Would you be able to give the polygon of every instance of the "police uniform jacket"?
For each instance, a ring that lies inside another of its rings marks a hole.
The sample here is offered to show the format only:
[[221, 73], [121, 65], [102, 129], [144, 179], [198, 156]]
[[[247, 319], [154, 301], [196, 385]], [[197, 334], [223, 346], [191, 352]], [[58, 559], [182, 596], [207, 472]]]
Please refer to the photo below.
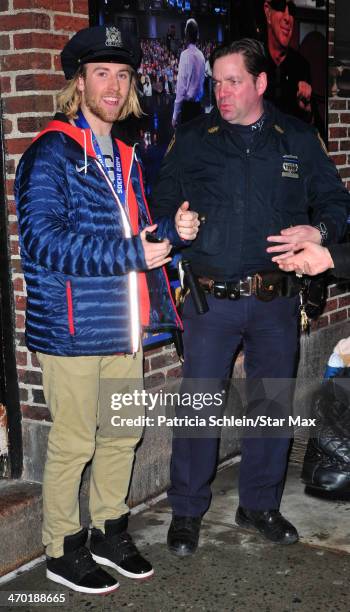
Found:
[[281, 113], [267, 102], [265, 106], [265, 119], [261, 131], [257, 130], [249, 149], [230, 124], [222, 119], [216, 109], [178, 129], [165, 157], [152, 199], [154, 220], [174, 214], [182, 200], [188, 200], [191, 209], [199, 213], [201, 224], [197, 238], [183, 250], [184, 256], [191, 261], [194, 272], [218, 280], [236, 280], [260, 271], [276, 269], [267, 251], [267, 236], [279, 234], [283, 228], [303, 224], [322, 225], [327, 242], [338, 242], [345, 230], [350, 198], [337, 172], [315, 130], [299, 120]]
[[340, 244], [332, 245], [328, 247], [335, 267], [329, 270], [330, 275], [334, 276], [338, 278], [350, 279], [350, 243]]

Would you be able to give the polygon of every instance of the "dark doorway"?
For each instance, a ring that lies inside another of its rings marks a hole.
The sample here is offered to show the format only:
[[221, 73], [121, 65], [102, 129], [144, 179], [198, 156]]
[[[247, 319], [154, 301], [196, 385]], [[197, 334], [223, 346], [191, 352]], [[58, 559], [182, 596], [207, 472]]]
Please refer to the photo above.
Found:
[[6, 178], [5, 165], [2, 101], [0, 96], [0, 402], [5, 408], [7, 416], [8, 438], [8, 454], [3, 454], [0, 458], [0, 478], [8, 477], [19, 478], [22, 472], [22, 449], [21, 416], [19, 402], [19, 395], [14, 345], [13, 296], [12, 285], [10, 275], [10, 268], [8, 244], [6, 202], [5, 193]]

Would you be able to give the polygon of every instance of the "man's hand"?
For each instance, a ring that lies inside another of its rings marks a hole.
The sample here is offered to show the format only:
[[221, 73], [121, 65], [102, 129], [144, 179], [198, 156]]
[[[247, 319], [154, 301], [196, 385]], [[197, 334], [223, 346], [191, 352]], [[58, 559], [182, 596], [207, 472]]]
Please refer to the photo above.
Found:
[[267, 237], [268, 242], [280, 243], [277, 245], [266, 248], [268, 253], [284, 253], [286, 255], [279, 257], [283, 259], [295, 253], [296, 244], [307, 241], [320, 245], [321, 243], [321, 232], [316, 228], [309, 225], [299, 225], [281, 230], [280, 235]]
[[295, 244], [295, 254], [287, 256], [285, 255], [272, 257], [272, 261], [276, 262], [282, 270], [287, 272], [294, 271], [298, 274], [303, 274], [314, 275], [319, 274], [331, 268], [334, 268], [334, 263], [328, 249], [320, 245], [313, 242], [303, 242]]
[[177, 211], [175, 218], [175, 226], [178, 234], [182, 240], [194, 240], [197, 235], [200, 223], [198, 217], [198, 213], [193, 211], [188, 210], [190, 205], [188, 201], [184, 201]]
[[167, 257], [171, 250], [172, 246], [167, 238], [158, 243], [148, 242], [146, 239], [146, 232], [153, 232], [157, 227], [156, 223], [155, 225], [149, 226], [143, 229], [140, 234], [141, 239], [144, 251], [146, 263], [148, 269], [152, 269], [160, 267], [171, 261], [171, 257]]
[[299, 107], [304, 111], [311, 112], [311, 104], [310, 104], [312, 92], [312, 88], [310, 84], [304, 81], [299, 81], [298, 84], [297, 98]]

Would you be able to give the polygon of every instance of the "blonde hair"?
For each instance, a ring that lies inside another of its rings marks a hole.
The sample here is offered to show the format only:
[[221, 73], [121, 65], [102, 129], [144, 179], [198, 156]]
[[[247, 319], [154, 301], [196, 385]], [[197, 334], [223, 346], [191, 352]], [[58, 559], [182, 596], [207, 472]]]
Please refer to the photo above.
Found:
[[73, 119], [77, 118], [77, 113], [79, 109], [81, 102], [81, 93], [77, 87], [79, 78], [80, 76], [84, 76], [84, 71], [80, 69], [79, 70], [72, 79], [70, 79], [61, 91], [57, 95], [56, 102], [57, 100], [57, 110], [65, 114], [69, 119]]
[[[70, 119], [76, 119], [79, 108], [81, 104], [82, 98], [81, 92], [78, 88], [78, 81], [81, 76], [85, 79], [86, 77], [86, 70], [85, 66], [82, 66], [72, 79], [68, 81], [64, 88], [57, 94], [57, 110], [65, 114]], [[121, 110], [118, 121], [126, 119], [130, 115], [132, 114], [139, 118], [143, 115], [137, 93], [135, 71], [130, 68], [130, 75], [131, 79], [129, 93], [127, 98]]]

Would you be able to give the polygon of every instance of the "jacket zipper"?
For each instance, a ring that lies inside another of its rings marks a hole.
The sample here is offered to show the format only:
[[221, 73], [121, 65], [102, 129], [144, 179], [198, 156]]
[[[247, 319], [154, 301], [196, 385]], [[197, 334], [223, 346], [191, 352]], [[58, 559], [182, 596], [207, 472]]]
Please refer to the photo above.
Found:
[[75, 335], [74, 319], [73, 310], [73, 305], [72, 294], [71, 283], [70, 281], [66, 281], [66, 295], [67, 299], [68, 319], [68, 323], [69, 331], [70, 335]]
[[[134, 354], [138, 351], [140, 342], [140, 322], [138, 308], [138, 289], [137, 274], [134, 270], [128, 273], [129, 297], [131, 320], [131, 337], [132, 353]], [[131, 224], [120, 201], [118, 196], [110, 179], [97, 159], [94, 159], [95, 162], [110, 188], [120, 210], [123, 223], [125, 238], [131, 238], [132, 234]], [[126, 185], [125, 196], [126, 208], [128, 211], [128, 195], [127, 193], [129, 185], [132, 165], [134, 158], [134, 150], [131, 162], [128, 178]]]
[[242, 232], [241, 248], [240, 253], [240, 259], [239, 272], [242, 277], [242, 268], [243, 264], [242, 259], [244, 246], [243, 241], [243, 235], [244, 229], [247, 225], [247, 219], [249, 211], [248, 209], [249, 205], [249, 188], [250, 180], [249, 182], [250, 176], [250, 148], [246, 148], [246, 161], [245, 182], [246, 180], [245, 189], [245, 195], [244, 218], [244, 224]]
[[[169, 282], [164, 266], [160, 267], [166, 283], [169, 297], [175, 314], [175, 319], [182, 332], [183, 330], [183, 325], [178, 313], [173, 299]], [[149, 210], [147, 201], [143, 185], [142, 174], [140, 165], [137, 161], [137, 165], [140, 183], [142, 197], [150, 225], [153, 223], [151, 215]]]

